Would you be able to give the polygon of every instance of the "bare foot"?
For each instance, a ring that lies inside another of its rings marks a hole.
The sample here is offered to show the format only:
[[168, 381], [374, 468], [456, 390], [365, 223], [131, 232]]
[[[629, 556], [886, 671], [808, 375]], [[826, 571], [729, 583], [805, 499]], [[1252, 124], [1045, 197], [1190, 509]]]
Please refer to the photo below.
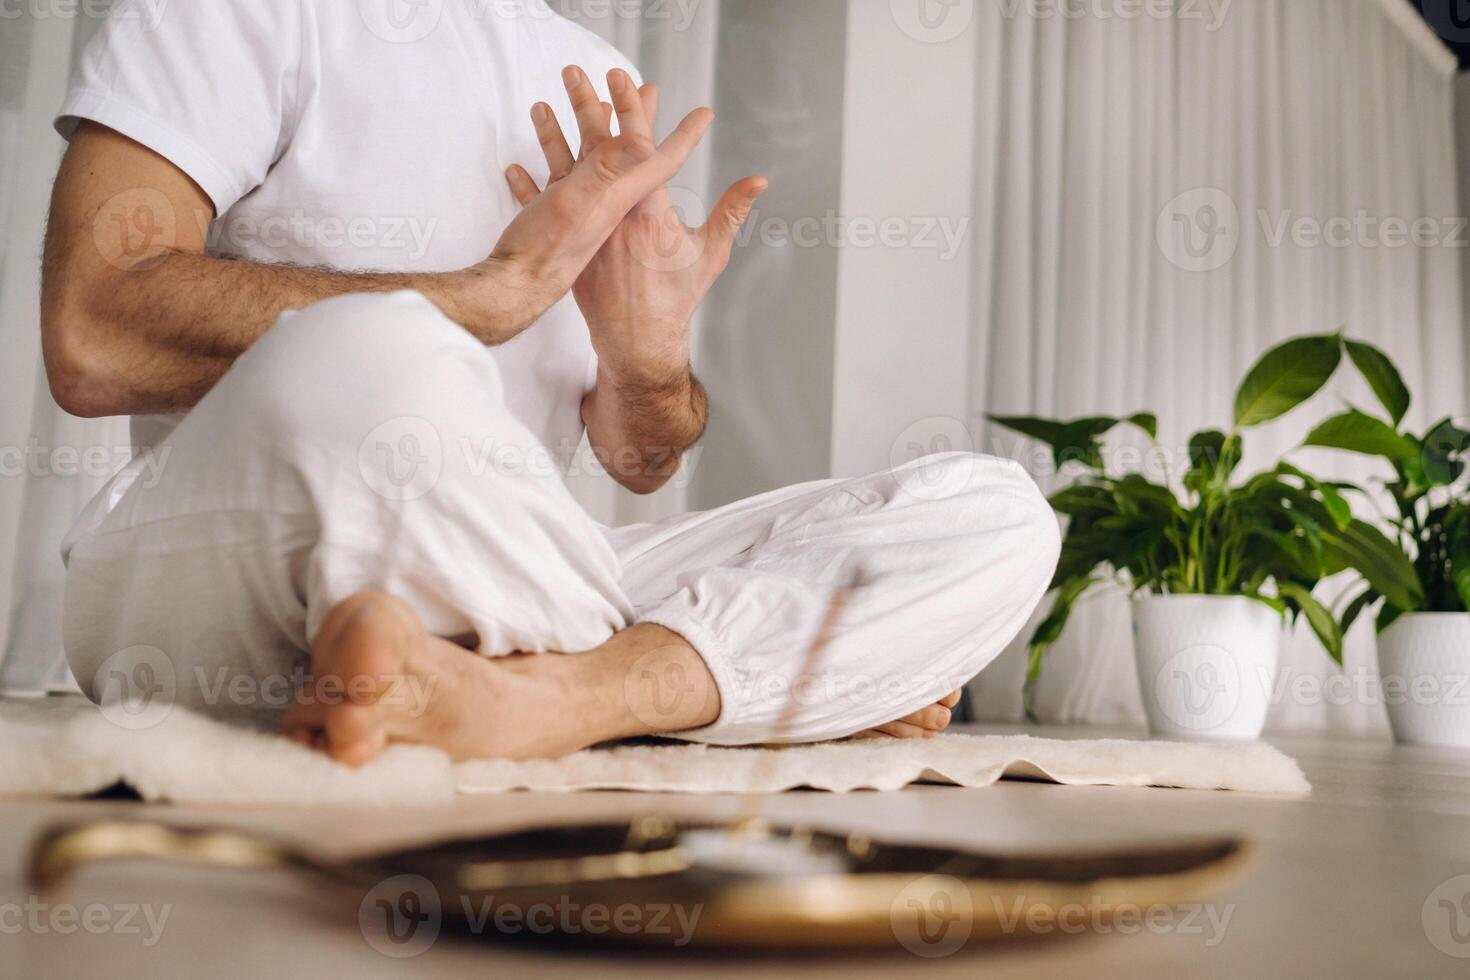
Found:
[[[312, 682], [282, 718], [280, 732], [354, 766], [374, 760], [391, 742], [439, 747], [457, 761], [475, 758], [553, 758], [608, 740], [712, 724], [719, 712], [718, 694], [701, 658], [680, 636], [656, 626], [636, 626], [620, 633], [598, 650], [576, 655], [553, 653], [489, 658], [428, 634], [412, 609], [398, 598], [373, 589], [349, 597], [330, 611], [312, 647]], [[631, 677], [652, 678], [652, 689], [628, 682]], [[666, 679], [678, 682], [678, 691], [659, 687]]]
[[933, 738], [948, 726], [952, 717], [952, 708], [960, 702], [962, 691], [955, 691], [938, 702], [904, 718], [859, 733], [855, 738], [883, 738], [928, 739]]

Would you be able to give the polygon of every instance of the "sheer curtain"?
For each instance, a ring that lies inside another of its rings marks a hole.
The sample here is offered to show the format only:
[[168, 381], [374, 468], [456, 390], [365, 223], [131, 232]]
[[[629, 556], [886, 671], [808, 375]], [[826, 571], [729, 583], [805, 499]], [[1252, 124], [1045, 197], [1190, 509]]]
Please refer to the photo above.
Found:
[[[1195, 429], [1227, 424], [1235, 384], [1261, 350], [1295, 333], [1343, 330], [1382, 346], [1399, 363], [1416, 398], [1413, 424], [1467, 411], [1462, 283], [1466, 251], [1457, 186], [1453, 60], [1407, 5], [1391, 0], [1240, 0], [1219, 20], [1002, 17], [990, 3], [975, 6], [978, 55], [974, 280], [969, 348], [970, 420], [986, 449], [1007, 455], [1023, 451], [1016, 441], [983, 426], [984, 412], [1078, 415], [1152, 409], [1160, 414], [1164, 445], [1180, 446]], [[1126, 602], [1115, 594], [1085, 604], [1050, 657], [1038, 697], [1042, 716], [1063, 722], [1140, 720]], [[1282, 697], [1271, 720], [1275, 725], [1379, 729], [1383, 712], [1369, 698], [1340, 692]], [[1301, 440], [1308, 417], [1349, 402], [1372, 404], [1366, 389], [1347, 382], [1286, 423], [1248, 434], [1249, 465], [1263, 465]], [[982, 714], [1016, 716], [1023, 658], [1017, 648], [975, 684]], [[1309, 637], [1299, 635], [1285, 649], [1282, 672], [1312, 690], [1337, 670]], [[1371, 627], [1350, 636], [1346, 675], [1354, 681], [1375, 676]], [[1328, 455], [1301, 455], [1313, 465], [1357, 478], [1377, 472]], [[1426, 242], [1404, 244], [1402, 230], [1423, 219]]]
[[74, 54], [100, 23], [101, 4], [70, 16], [7, 18], [0, 44], [0, 170], [9, 175], [0, 187], [0, 335], [7, 356], [0, 363], [0, 453], [0, 539], [14, 544], [0, 550], [0, 623], [7, 641], [0, 659], [0, 691], [31, 693], [73, 685], [62, 660], [59, 631], [62, 577], [58, 546], [74, 515], [130, 453], [127, 426], [122, 420], [79, 420], [60, 413], [49, 396], [41, 366], [39, 344], [39, 284], [40, 250], [50, 185], [63, 147], [51, 128], [51, 119], [63, 95]]

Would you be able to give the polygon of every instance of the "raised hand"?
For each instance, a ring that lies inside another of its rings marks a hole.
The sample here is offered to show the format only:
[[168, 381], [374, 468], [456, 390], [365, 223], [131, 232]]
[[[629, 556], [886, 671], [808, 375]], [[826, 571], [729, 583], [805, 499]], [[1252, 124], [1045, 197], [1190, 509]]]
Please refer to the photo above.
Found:
[[[651, 189], [607, 236], [575, 282], [573, 292], [589, 326], [602, 371], [615, 383], [651, 386], [686, 378], [688, 369], [689, 322], [702, 299], [727, 266], [737, 234], [767, 184], [764, 178], [749, 176], [726, 190], [702, 227], [691, 229], [683, 224], [663, 183]], [[552, 109], [543, 102], [532, 108], [532, 117], [551, 175], [544, 192], [521, 167], [509, 173], [512, 191], [529, 212], [619, 141], [651, 147], [659, 92], [652, 84], [638, 88], [627, 73], [616, 69], [607, 76], [613, 105], [603, 104], [582, 69], [570, 66], [563, 74], [581, 136], [581, 160], [575, 159]], [[700, 108], [680, 125], [696, 127], [701, 135], [714, 114]], [[611, 114], [617, 115], [619, 136], [611, 135]]]
[[706, 132], [714, 114], [702, 108], [690, 113], [662, 144], [656, 144], [647, 130], [597, 140], [577, 162], [569, 159], [553, 185], [541, 193], [523, 168], [513, 165], [506, 176], [524, 208], [504, 232], [488, 260], [466, 271], [471, 278], [480, 277], [486, 285], [482, 291], [470, 290], [471, 299], [459, 322], [480, 320], [513, 326], [497, 338], [494, 329], [484, 331], [493, 339], [507, 339], [530, 324], [570, 290], [628, 214], [677, 174]]

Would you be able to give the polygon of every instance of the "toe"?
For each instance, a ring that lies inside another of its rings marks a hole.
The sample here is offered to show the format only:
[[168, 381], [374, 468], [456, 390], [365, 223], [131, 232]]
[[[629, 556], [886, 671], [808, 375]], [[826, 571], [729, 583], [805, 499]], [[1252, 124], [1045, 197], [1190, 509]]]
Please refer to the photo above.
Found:
[[939, 704], [947, 708], [953, 709], [962, 700], [962, 690], [956, 690], [941, 700]]
[[374, 707], [352, 704], [344, 704], [337, 707], [327, 716], [325, 724], [326, 750], [329, 756], [335, 760], [351, 766], [361, 766], [373, 760], [387, 748], [387, 732]]
[[921, 739], [932, 738], [934, 733], [918, 725], [913, 724], [907, 721], [896, 721], [877, 727], [874, 731], [882, 734], [901, 739]]

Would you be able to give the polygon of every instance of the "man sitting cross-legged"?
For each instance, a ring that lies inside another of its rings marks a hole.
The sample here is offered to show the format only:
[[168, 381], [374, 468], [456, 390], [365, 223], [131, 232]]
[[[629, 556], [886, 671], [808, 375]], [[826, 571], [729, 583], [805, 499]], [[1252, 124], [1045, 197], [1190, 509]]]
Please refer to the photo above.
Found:
[[[712, 114], [691, 112], [661, 145], [652, 139], [657, 97], [610, 48], [530, 0], [483, 19], [454, 4], [422, 39], [385, 38], [355, 5], [322, 0], [224, 0], [173, 9], [155, 30], [115, 18], [88, 50], [58, 125], [72, 139], [55, 189], [44, 271], [44, 345], [51, 388], [64, 408], [81, 415], [131, 414], [143, 451], [89, 506], [68, 538], [65, 639], [70, 664], [86, 688], [120, 651], [157, 651], [182, 704], [280, 729], [349, 763], [365, 763], [394, 741], [440, 746], [456, 758], [552, 756], [610, 739], [657, 732], [717, 744], [931, 734], [946, 725], [957, 688], [987, 665], [1019, 630], [1046, 587], [1057, 556], [1057, 526], [1045, 501], [1017, 464], [963, 453], [933, 458], [863, 479], [820, 481], [652, 525], [604, 529], [573, 503], [560, 475], [582, 431], [622, 485], [647, 493], [666, 483], [705, 426], [706, 398], [689, 365], [688, 321], [719, 274], [765, 181], [750, 177], [730, 187], [698, 230], [677, 224], [665, 189], [704, 134]], [[301, 667], [312, 676], [291, 706], [229, 696], [236, 675], [260, 685]], [[856, 573], [815, 664], [807, 659], [835, 596]], [[399, 248], [387, 228], [428, 228], [419, 252]], [[577, 148], [567, 142], [559, 117], [576, 119]], [[605, 92], [568, 60], [596, 66]]]

